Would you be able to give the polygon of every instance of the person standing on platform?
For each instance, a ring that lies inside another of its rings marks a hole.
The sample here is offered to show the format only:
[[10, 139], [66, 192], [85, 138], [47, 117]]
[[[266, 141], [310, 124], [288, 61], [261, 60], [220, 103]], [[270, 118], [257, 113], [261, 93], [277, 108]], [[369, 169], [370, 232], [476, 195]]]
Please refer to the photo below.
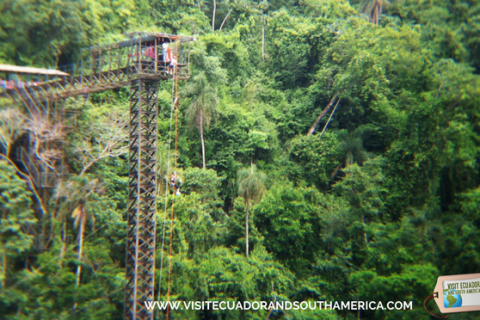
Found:
[[166, 71], [170, 74], [173, 74], [175, 70], [176, 65], [177, 67], [177, 62], [176, 58], [177, 58], [175, 55], [168, 66], [168, 70]]
[[149, 47], [145, 50], [144, 55], [149, 58], [151, 58], [151, 60], [155, 60], [155, 48], [152, 46]]
[[171, 61], [172, 59], [172, 48], [168, 47], [167, 50], [168, 61]]
[[168, 44], [169, 43], [165, 42], [162, 44], [162, 48], [163, 58], [164, 62], [169, 62], [170, 60], [168, 54], [168, 49], [169, 51]]

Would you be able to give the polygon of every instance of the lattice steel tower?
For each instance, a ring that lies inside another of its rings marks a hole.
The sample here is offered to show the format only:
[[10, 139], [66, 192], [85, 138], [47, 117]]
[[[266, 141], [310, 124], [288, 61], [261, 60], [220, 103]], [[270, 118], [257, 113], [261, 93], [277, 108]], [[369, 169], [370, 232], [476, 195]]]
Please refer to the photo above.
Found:
[[125, 319], [149, 319], [152, 313], [146, 310], [144, 306], [144, 301], [154, 299], [154, 288], [156, 216], [157, 156], [157, 99], [158, 81], [139, 79], [131, 82], [130, 111], [130, 141], [127, 226], [126, 271]]

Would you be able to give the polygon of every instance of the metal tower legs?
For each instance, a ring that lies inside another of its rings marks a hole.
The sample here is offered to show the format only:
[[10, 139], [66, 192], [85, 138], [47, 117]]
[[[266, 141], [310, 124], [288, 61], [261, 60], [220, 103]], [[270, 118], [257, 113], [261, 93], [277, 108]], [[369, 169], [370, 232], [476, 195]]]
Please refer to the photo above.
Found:
[[145, 309], [144, 302], [154, 298], [156, 212], [157, 160], [157, 101], [158, 81], [144, 80], [143, 79], [131, 81], [130, 113], [130, 140], [127, 227], [126, 267], [126, 291], [125, 296], [124, 319], [133, 320], [140, 320], [153, 319], [153, 312]]

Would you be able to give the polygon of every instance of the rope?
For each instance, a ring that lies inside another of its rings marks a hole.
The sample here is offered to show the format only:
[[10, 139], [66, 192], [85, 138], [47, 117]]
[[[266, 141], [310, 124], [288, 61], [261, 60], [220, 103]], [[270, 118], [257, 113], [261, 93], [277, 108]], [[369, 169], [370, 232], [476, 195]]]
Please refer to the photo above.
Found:
[[[162, 280], [163, 260], [164, 256], [165, 238], [165, 234], [167, 215], [167, 204], [169, 187], [168, 186], [168, 177], [170, 166], [170, 160], [171, 142], [172, 124], [173, 118], [174, 102], [173, 97], [172, 100], [170, 120], [169, 131], [167, 158], [167, 171], [166, 169], [167, 178], [165, 192], [164, 215], [162, 231], [162, 242], [161, 251], [160, 272], [159, 277], [158, 296], [160, 300], [161, 294], [161, 284]], [[174, 83], [172, 80], [172, 97], [174, 96]], [[157, 320], [158, 318], [158, 312], [157, 314]]]
[[[176, 184], [178, 180], [177, 176], [175, 176], [175, 182], [173, 188], [172, 208], [171, 215], [170, 243], [169, 252], [169, 265], [168, 278], [167, 301], [171, 300], [170, 292], [171, 286], [171, 278], [172, 256], [172, 251], [174, 224], [174, 209], [176, 193]], [[173, 81], [175, 88], [175, 97], [174, 101], [175, 115], [175, 146], [174, 163], [175, 173], [177, 170], [177, 156], [178, 126], [178, 109], [175, 105], [178, 99], [178, 67], [174, 65], [173, 76]], [[175, 52], [178, 59], [178, 39], [177, 39], [174, 53]], [[167, 310], [166, 319], [169, 319], [170, 304], [167, 304]]]
[[[155, 289], [154, 291], [155, 283], [155, 267], [156, 255], [157, 235], [157, 228], [158, 208], [158, 204], [157, 199], [158, 193], [156, 189], [155, 196], [155, 208], [154, 231], [154, 240], [153, 260], [152, 293], [152, 300], [155, 300]], [[158, 161], [155, 167], [155, 187], [158, 188], [158, 178], [157, 173], [161, 165], [161, 156], [160, 158], [160, 162], [157, 154], [156, 160]], [[158, 152], [158, 143], [159, 131], [158, 120], [157, 118], [156, 129], [156, 136], [157, 144], [155, 147]], [[157, 95], [156, 105], [156, 113], [158, 118], [158, 97]], [[156, 86], [157, 88], [157, 93], [158, 95], [158, 82]], [[153, 316], [155, 312], [153, 309]]]

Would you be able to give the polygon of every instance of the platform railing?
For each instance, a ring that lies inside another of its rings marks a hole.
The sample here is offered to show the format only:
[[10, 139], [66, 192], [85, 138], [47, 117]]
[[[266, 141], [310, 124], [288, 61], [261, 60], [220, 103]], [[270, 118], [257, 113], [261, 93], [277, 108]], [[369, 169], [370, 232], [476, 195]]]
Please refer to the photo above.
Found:
[[[61, 66], [56, 69], [70, 74], [67, 76], [57, 76], [41, 77], [40, 81], [10, 83], [9, 86], [0, 84], [0, 104], [23, 103], [29, 103], [34, 100], [49, 99], [56, 99], [106, 90], [126, 86], [130, 81], [142, 78], [151, 79], [168, 79], [174, 77], [168, 71], [169, 62], [165, 62], [161, 48], [161, 43], [154, 37], [141, 37], [143, 38], [130, 39], [119, 43], [82, 49], [78, 63]], [[180, 80], [190, 78], [189, 57], [189, 50], [182, 48], [187, 46], [183, 43], [178, 51], [173, 50], [173, 55], [177, 55], [178, 67], [177, 73]], [[148, 49], [153, 50], [154, 54], [148, 53]], [[176, 44], [172, 43], [172, 47], [176, 48]]]

